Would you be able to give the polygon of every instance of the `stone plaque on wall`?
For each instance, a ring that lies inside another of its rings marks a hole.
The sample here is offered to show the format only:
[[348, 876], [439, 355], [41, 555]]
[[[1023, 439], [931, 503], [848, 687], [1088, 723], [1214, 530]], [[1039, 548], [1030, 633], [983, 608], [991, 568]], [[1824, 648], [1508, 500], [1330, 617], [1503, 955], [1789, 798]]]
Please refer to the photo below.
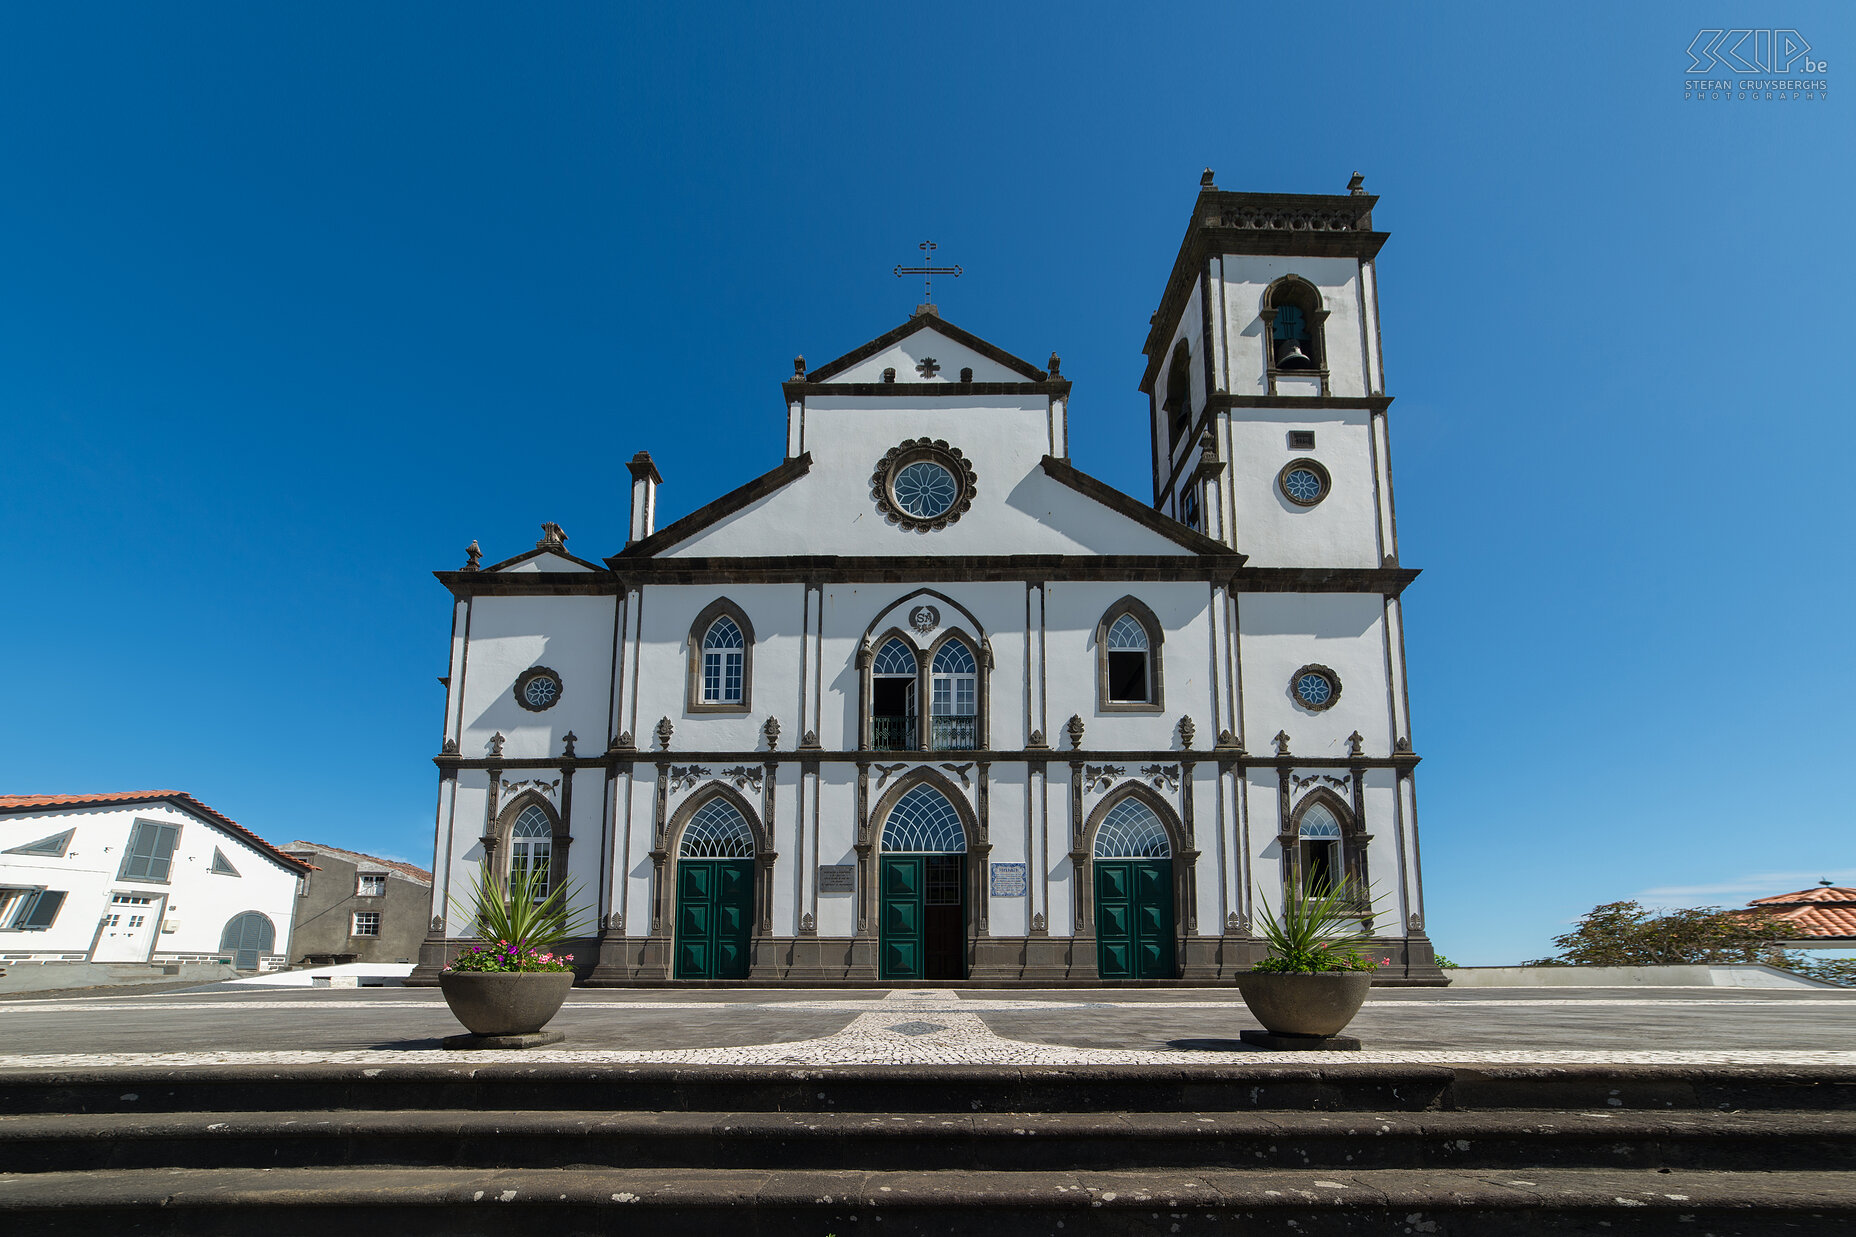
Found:
[[1006, 863], [991, 863], [990, 868], [990, 894], [994, 897], [1022, 897], [1028, 894], [1028, 864], [1020, 862]]
[[821, 894], [850, 893], [855, 892], [855, 865], [820, 865], [817, 870], [817, 892]]

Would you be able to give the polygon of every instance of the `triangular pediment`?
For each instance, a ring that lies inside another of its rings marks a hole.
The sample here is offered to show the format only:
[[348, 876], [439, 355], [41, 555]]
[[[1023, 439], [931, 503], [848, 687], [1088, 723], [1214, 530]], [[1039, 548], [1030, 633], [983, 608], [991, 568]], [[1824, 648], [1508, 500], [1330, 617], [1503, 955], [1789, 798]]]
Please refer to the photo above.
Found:
[[1040, 383], [1049, 380], [1047, 372], [932, 314], [924, 313], [850, 352], [805, 374], [805, 381], [812, 383], [843, 384], [882, 383], [886, 370], [894, 369], [893, 381], [901, 383], [961, 383], [963, 370], [972, 370], [972, 383]]

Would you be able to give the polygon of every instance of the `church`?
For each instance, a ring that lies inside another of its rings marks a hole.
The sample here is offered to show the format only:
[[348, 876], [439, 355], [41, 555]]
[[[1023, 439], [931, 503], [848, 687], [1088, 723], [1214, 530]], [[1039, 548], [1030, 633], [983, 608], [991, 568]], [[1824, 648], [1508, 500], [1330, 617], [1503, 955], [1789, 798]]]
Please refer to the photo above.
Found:
[[553, 523], [530, 550], [488, 565], [473, 541], [463, 568], [435, 573], [454, 600], [436, 823], [432, 917], [412, 983], [430, 982], [470, 936], [462, 902], [479, 874], [569, 889], [590, 930], [571, 950], [587, 985], [943, 983], [1033, 986], [1225, 982], [1264, 955], [1257, 925], [1286, 889], [1349, 878], [1372, 891], [1362, 910], [1386, 984], [1443, 984], [1425, 928], [1400, 596], [1418, 574], [1398, 558], [1374, 261], [1384, 241], [1358, 174], [1341, 195], [1222, 192], [1206, 172], [1144, 346], [1153, 493], [1138, 500], [1092, 477], [1070, 459], [1069, 383], [1055, 354], [1040, 367], [920, 306], [905, 323], [822, 365], [798, 357], [784, 387], [785, 457], [758, 478], [660, 527], [657, 468], [646, 452], [632, 458], [628, 544], [600, 561], [577, 556]]

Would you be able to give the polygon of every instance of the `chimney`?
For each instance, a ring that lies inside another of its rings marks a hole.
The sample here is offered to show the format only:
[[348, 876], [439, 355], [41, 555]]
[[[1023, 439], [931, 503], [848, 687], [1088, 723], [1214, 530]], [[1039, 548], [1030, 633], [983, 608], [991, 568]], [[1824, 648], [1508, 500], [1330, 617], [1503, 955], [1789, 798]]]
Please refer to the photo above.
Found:
[[629, 544], [643, 540], [654, 532], [656, 489], [662, 480], [648, 451], [639, 451], [628, 463], [632, 478]]

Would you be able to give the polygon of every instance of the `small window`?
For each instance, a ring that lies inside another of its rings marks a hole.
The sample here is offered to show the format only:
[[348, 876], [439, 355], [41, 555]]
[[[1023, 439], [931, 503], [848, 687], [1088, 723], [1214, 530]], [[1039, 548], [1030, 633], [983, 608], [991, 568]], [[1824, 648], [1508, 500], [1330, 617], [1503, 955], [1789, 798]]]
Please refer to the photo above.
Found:
[[133, 826], [128, 845], [119, 873], [119, 879], [166, 883], [170, 878], [172, 856], [178, 840], [179, 826], [146, 821], [136, 821]]
[[210, 868], [211, 873], [236, 877], [241, 875], [224, 853], [222, 849], [215, 847]]
[[354, 912], [351, 935], [358, 937], [376, 937], [380, 935], [381, 914], [377, 912]]
[[1338, 676], [1328, 667], [1310, 664], [1296, 671], [1291, 680], [1291, 693], [1297, 703], [1312, 711], [1325, 711], [1337, 703], [1341, 690]]
[[387, 876], [383, 873], [360, 873], [357, 879], [357, 896], [366, 897], [385, 897], [387, 886]]
[[63, 857], [75, 832], [73, 828], [60, 833], [9, 849], [3, 853], [47, 857]]
[[515, 700], [524, 709], [535, 712], [545, 711], [557, 703], [563, 693], [563, 684], [560, 676], [548, 668], [537, 666], [524, 671], [518, 678], [514, 688]]
[[731, 617], [724, 615], [711, 624], [703, 639], [702, 700], [708, 704], [741, 704], [743, 699], [745, 640], [740, 628]]
[[1278, 487], [1285, 498], [1299, 507], [1311, 507], [1322, 501], [1330, 492], [1331, 482], [1328, 472], [1319, 462], [1311, 459], [1298, 459], [1284, 466], [1278, 477]]
[[1144, 626], [1130, 614], [1121, 614], [1108, 629], [1108, 700], [1124, 703], [1149, 703], [1149, 640]]
[[965, 383], [969, 383], [973, 382], [973, 376], [974, 372], [971, 367], [963, 367], [960, 372], [960, 382]]
[[1291, 430], [1288, 435], [1290, 449], [1297, 450], [1311, 450], [1315, 448], [1316, 444], [1315, 432], [1311, 430]]
[[1188, 488], [1180, 494], [1179, 505], [1181, 523], [1196, 531], [1201, 530], [1201, 517], [1198, 491], [1196, 486]]

